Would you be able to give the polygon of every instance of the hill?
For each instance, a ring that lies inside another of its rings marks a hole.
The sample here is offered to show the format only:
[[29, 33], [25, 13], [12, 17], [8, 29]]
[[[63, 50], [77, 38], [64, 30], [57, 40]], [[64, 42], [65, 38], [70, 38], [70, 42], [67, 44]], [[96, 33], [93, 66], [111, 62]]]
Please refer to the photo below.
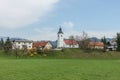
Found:
[[[102, 40], [96, 37], [92, 37], [88, 39], [91, 41], [100, 42]], [[115, 39], [113, 38], [106, 38], [106, 41], [109, 42], [109, 41]]]
[[[16, 40], [27, 40], [27, 39], [15, 37], [10, 37], [10, 39], [11, 41]], [[4, 41], [6, 41], [8, 37], [6, 37], [0, 36], [0, 40], [2, 37]]]

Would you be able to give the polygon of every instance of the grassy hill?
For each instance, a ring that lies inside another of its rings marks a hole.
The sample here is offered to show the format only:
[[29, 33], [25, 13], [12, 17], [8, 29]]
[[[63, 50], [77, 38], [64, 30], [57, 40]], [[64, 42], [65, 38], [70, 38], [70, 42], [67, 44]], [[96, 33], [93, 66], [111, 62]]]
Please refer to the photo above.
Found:
[[105, 52], [101, 51], [103, 50], [87, 50], [73, 49], [65, 49], [61, 51], [51, 51], [47, 53], [47, 57], [56, 58], [72, 58], [77, 59], [86, 58], [84, 59], [89, 58], [97, 58], [100, 59], [98, 58], [107, 59], [112, 59], [110, 58], [115, 59], [120, 59], [120, 52], [113, 51]]
[[[64, 49], [60, 51], [58, 50], [52, 50], [47, 52], [46, 55], [46, 56], [41, 55], [43, 54], [39, 54], [36, 56], [30, 57], [29, 55], [27, 58], [33, 58], [31, 59], [36, 58], [47, 58], [45, 59], [49, 58], [58, 59], [56, 58], [61, 59], [120, 59], [120, 52], [113, 51], [105, 52], [101, 51], [103, 50], [87, 50], [73, 49]], [[0, 59], [5, 58], [16, 58], [15, 55], [8, 55], [10, 56], [5, 55], [4, 51], [2, 50], [0, 50]], [[19, 57], [21, 58], [25, 58], [27, 57], [22, 56], [24, 57]]]

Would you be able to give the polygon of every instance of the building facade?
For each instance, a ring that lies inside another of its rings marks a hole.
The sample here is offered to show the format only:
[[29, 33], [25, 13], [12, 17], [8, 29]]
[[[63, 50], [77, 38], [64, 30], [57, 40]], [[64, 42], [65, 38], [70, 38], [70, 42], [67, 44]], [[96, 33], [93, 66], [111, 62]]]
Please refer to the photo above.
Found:
[[58, 33], [57, 44], [57, 48], [79, 48], [79, 45], [77, 41], [73, 39], [64, 39], [64, 34], [61, 27], [60, 27], [58, 32], [57, 35]]
[[79, 48], [79, 45], [77, 41], [73, 39], [64, 39], [65, 46], [64, 44], [65, 48]]
[[28, 49], [32, 49], [33, 43], [33, 41], [27, 40], [15, 40], [13, 41], [12, 42], [12, 48], [14, 49], [18, 48], [16, 49], [22, 49], [27, 48]]
[[104, 43], [102, 42], [89, 42], [88, 47], [91, 49], [104, 49]]
[[45, 48], [49, 50], [52, 49], [52, 44], [48, 41], [36, 41], [38, 42], [33, 42], [33, 48]]

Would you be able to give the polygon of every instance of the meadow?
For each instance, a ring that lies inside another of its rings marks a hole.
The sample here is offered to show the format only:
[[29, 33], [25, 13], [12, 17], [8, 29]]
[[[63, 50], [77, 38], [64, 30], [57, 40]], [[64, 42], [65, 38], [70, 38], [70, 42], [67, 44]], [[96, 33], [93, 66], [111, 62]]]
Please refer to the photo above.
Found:
[[88, 59], [6, 59], [1, 59], [0, 62], [0, 80], [119, 80], [120, 78], [120, 60], [110, 60]]
[[[79, 51], [74, 49], [71, 51], [67, 49], [63, 51], [53, 51], [46, 55], [48, 56], [44, 57], [38, 56], [23, 58], [17, 58], [14, 56], [5, 56], [7, 55], [3, 54], [3, 51], [0, 51], [0, 80], [119, 80], [120, 78], [120, 56], [119, 52], [115, 53], [116, 52], [102, 53], [104, 52], [97, 53], [100, 51], [89, 52], [88, 51], [82, 52], [84, 51], [77, 52]], [[101, 57], [98, 57], [99, 56]]]

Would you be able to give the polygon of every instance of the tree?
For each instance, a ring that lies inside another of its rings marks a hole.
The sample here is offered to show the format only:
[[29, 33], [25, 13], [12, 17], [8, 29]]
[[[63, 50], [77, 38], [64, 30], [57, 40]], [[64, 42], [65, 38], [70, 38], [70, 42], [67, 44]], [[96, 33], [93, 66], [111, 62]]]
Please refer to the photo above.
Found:
[[3, 38], [1, 38], [0, 43], [0, 49], [2, 50], [4, 47], [4, 43]]
[[107, 45], [106, 37], [105, 36], [101, 39], [101, 43], [102, 41], [104, 45], [104, 51], [106, 51]]
[[4, 42], [3, 38], [1, 38], [1, 43], [3, 49], [4, 47]]
[[2, 49], [1, 40], [0, 42], [0, 51]]
[[120, 33], [117, 33], [117, 41], [116, 39], [117, 45], [117, 51], [120, 51]]
[[76, 38], [75, 38], [78, 42], [79, 43], [79, 47], [82, 49], [88, 49], [89, 39], [88, 38], [88, 34], [84, 32], [83, 32], [81, 36], [76, 36]]
[[74, 41], [75, 39], [73, 35], [71, 35], [70, 37], [69, 35], [70, 43], [70, 47], [74, 47]]
[[12, 48], [12, 44], [9, 37], [8, 37], [4, 45], [4, 50], [6, 54], [10, 54], [10, 52]]

